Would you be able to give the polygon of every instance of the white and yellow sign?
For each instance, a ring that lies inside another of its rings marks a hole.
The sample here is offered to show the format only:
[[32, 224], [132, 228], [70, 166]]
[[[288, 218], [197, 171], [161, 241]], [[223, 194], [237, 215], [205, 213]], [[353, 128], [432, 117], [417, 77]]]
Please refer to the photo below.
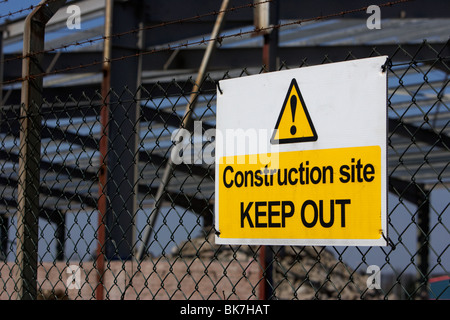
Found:
[[314, 245], [386, 245], [387, 232], [386, 205], [386, 127], [387, 113], [386, 109], [387, 79], [382, 69], [387, 57], [372, 58], [297, 69], [221, 81], [217, 97], [217, 130], [225, 143], [216, 143], [216, 182], [215, 223], [217, 231], [216, 244]]

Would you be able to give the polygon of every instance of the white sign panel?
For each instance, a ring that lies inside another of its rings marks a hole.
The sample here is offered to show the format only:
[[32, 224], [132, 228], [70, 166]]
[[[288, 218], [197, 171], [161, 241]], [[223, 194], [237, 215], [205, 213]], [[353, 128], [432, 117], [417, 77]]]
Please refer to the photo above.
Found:
[[220, 81], [217, 96], [215, 223], [217, 231], [216, 242], [222, 244], [315, 245], [386, 245], [387, 231], [386, 210], [387, 184], [386, 171], [387, 109], [387, 76], [382, 67], [388, 57], [382, 56], [283, 71]]

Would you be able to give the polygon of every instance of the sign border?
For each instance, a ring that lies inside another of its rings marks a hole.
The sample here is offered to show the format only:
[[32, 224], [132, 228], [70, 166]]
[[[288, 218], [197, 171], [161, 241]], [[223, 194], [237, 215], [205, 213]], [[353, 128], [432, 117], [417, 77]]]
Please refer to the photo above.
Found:
[[[388, 154], [387, 150], [388, 142], [388, 116], [387, 112], [388, 104], [388, 78], [384, 66], [389, 57], [387, 56], [374, 57], [337, 62], [325, 65], [317, 65], [274, 72], [277, 73], [288, 72], [301, 69], [301, 70], [338, 64], [353, 63], [363, 60], [378, 59], [381, 61], [379, 65], [380, 73], [385, 74], [385, 124], [384, 146], [382, 146], [381, 163], [384, 169], [381, 175], [381, 195], [382, 199], [381, 208], [381, 230], [380, 237], [376, 239], [310, 239], [299, 238], [295, 239], [291, 238], [286, 239], [276, 238], [220, 238], [220, 229], [218, 213], [218, 200], [215, 201], [215, 217], [214, 219], [216, 228], [215, 233], [215, 240], [216, 244], [231, 245], [275, 245], [326, 246], [387, 246], [389, 243], [387, 213], [388, 215], [388, 182], [389, 178], [388, 169]], [[217, 200], [219, 196], [218, 189], [218, 173], [217, 152], [216, 154], [216, 181], [215, 196]], [[246, 78], [265, 76], [269, 75], [274, 73], [253, 75], [245, 77]], [[219, 86], [221, 81], [230, 81], [242, 78], [234, 78], [219, 81]], [[217, 88], [217, 97], [219, 97], [219, 90], [221, 95], [224, 93]], [[282, 112], [280, 112], [279, 117], [281, 116]], [[226, 87], [222, 84], [222, 88]], [[298, 90], [300, 96], [300, 90]]]

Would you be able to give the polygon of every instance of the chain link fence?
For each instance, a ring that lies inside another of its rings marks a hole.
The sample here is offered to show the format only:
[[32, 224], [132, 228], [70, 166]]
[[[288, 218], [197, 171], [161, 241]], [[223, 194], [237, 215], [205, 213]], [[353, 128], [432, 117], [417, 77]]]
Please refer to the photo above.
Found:
[[[388, 146], [389, 184], [388, 211], [389, 247], [218, 246], [214, 242], [214, 165], [203, 162], [180, 163], [165, 171], [174, 145], [173, 134], [179, 127], [202, 134], [215, 127], [217, 82], [222, 79], [240, 77], [265, 72], [264, 68], [209, 72], [197, 89], [193, 78], [172, 80], [139, 86], [136, 92], [123, 88], [110, 88], [106, 99], [100, 91], [76, 96], [58, 96], [45, 100], [39, 109], [41, 121], [40, 186], [31, 196], [39, 199], [38, 240], [33, 249], [37, 254], [37, 299], [251, 299], [439, 299], [449, 292], [448, 283], [438, 290], [433, 289], [434, 278], [447, 279], [450, 274], [449, 255], [450, 224], [449, 211], [450, 116], [449, 55], [425, 42], [412, 53], [399, 45], [391, 56], [388, 68]], [[20, 226], [17, 216], [20, 173], [20, 136], [24, 117], [35, 116], [21, 113], [19, 105], [5, 105], [1, 111], [0, 238], [0, 299], [16, 299], [21, 273], [18, 269]], [[294, 66], [281, 63], [279, 70], [307, 65], [306, 58]], [[184, 122], [186, 106], [192, 111], [190, 122]], [[205, 139], [200, 142], [202, 149], [210, 147], [212, 142]], [[109, 110], [106, 126], [102, 123], [106, 106]], [[346, 60], [360, 58], [349, 52]], [[141, 248], [145, 249], [139, 260], [135, 256]], [[423, 51], [434, 58], [421, 59]], [[191, 92], [197, 92], [194, 103], [190, 100]], [[105, 201], [105, 212], [100, 209], [100, 201]], [[164, 184], [166, 173], [170, 175], [169, 183]], [[374, 49], [371, 56], [384, 54]], [[333, 62], [325, 56], [322, 63]], [[201, 121], [201, 127], [196, 127], [194, 121]], [[147, 242], [145, 230], [150, 231]]]

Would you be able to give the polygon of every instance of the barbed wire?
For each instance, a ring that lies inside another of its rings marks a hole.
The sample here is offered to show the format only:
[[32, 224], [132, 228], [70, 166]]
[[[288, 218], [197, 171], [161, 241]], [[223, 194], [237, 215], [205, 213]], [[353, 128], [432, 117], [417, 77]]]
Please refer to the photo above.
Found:
[[224, 10], [216, 10], [206, 13], [186, 18], [178, 19], [170, 21], [164, 22], [154, 25], [146, 26], [118, 33], [113, 34], [109, 36], [104, 35], [93, 38], [62, 45], [58, 47], [53, 48], [35, 52], [25, 55], [20, 54], [14, 57], [3, 60], [3, 63], [11, 62], [12, 61], [26, 58], [41, 54], [47, 53], [59, 50], [64, 50], [71, 47], [76, 46], [81, 46], [87, 44], [91, 45], [96, 42], [113, 38], [137, 33], [141, 31], [145, 31], [168, 26], [202, 19], [206, 17], [218, 15], [222, 13], [227, 13], [242, 9], [255, 7], [267, 3], [274, 1], [272, 0], [266, 0], [260, 2], [254, 3], [250, 3], [243, 5], [239, 6], [235, 6]]
[[31, 5], [30, 7], [24, 8], [21, 9], [13, 12], [10, 12], [6, 14], [0, 15], [0, 19], [7, 18], [5, 17], [10, 17], [14, 15], [19, 14], [23, 12], [32, 10], [41, 5], [35, 5], [37, 6]]
[[[49, 3], [56, 1], [57, 0], [51, 0], [45, 3], [41, 3], [34, 5], [30, 5], [29, 7], [23, 8], [13, 12], [9, 12], [8, 14], [0, 15], [0, 19], [6, 18], [7, 17], [11, 17], [15, 15], [20, 14], [24, 12], [33, 10], [40, 7], [48, 4]], [[2, 0], [1, 2], [0, 0], [0, 4], [6, 2], [8, 2], [8, 0]]]
[[[207, 39], [203, 38], [200, 40], [172, 45], [168, 43], [166, 47], [156, 48], [145, 50], [132, 54], [110, 59], [99, 61], [94, 60], [93, 62], [76, 66], [71, 66], [64, 68], [41, 73], [25, 77], [21, 77], [5, 81], [1, 84], [5, 85], [45, 76], [58, 74], [84, 68], [100, 65], [104, 63], [110, 63], [136, 57], [143, 55], [154, 54], [159, 52], [170, 51], [186, 48], [192, 46], [198, 46], [206, 44], [211, 41], [217, 41], [220, 45], [224, 39], [240, 37], [253, 34], [272, 30], [294, 25], [300, 25], [307, 22], [317, 21], [340, 17], [349, 14], [366, 11], [369, 6], [365, 6], [360, 8], [341, 11], [340, 12], [309, 18], [296, 20], [260, 28], [255, 27], [254, 29], [247, 31], [242, 31], [232, 34], [221, 35], [215, 38], [211, 38]], [[378, 5], [380, 7], [388, 7], [403, 3], [409, 2], [414, 0], [397, 0]]]

